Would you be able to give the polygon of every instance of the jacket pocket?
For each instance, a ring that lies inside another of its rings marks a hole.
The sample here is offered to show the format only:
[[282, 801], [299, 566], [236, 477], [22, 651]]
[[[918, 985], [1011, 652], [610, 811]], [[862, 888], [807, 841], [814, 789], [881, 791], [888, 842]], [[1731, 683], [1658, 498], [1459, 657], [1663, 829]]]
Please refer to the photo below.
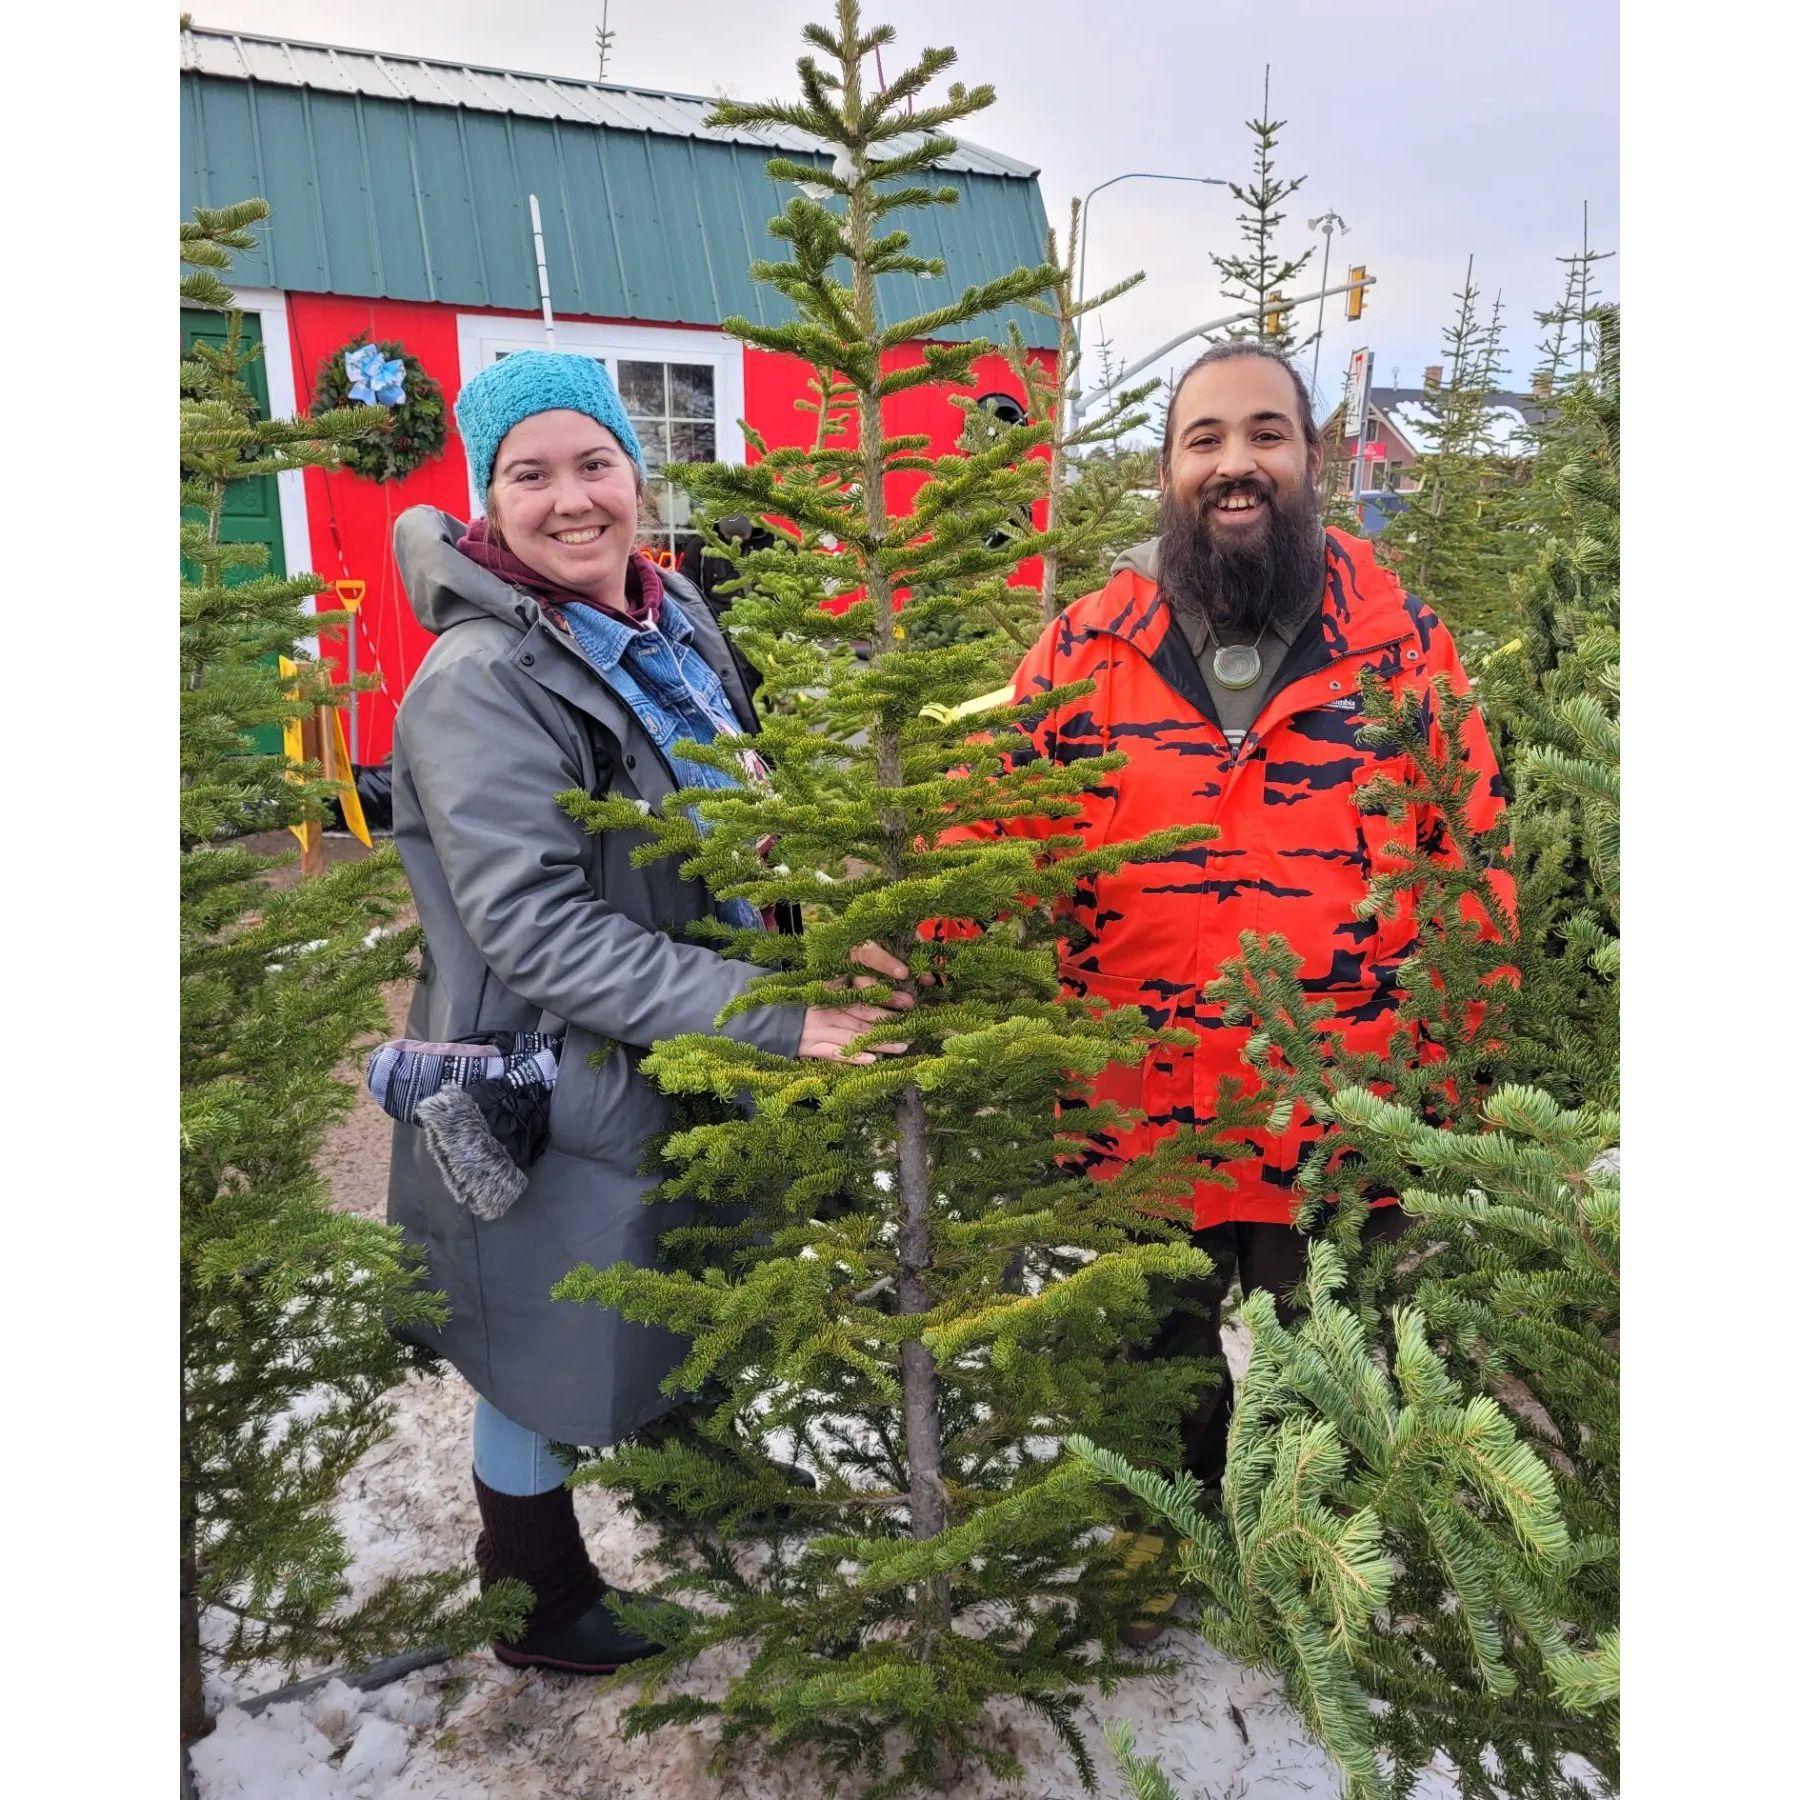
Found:
[[[1397, 822], [1381, 811], [1364, 811], [1359, 804], [1357, 818], [1363, 854], [1371, 887], [1377, 878], [1404, 869], [1417, 838], [1417, 809], [1408, 806]], [[1416, 891], [1408, 886], [1399, 890], [1389, 905], [1373, 919], [1376, 930], [1371, 963], [1391, 963], [1409, 954], [1418, 936]]]
[[550, 1112], [550, 1147], [564, 1154], [599, 1161], [636, 1173], [648, 1140], [667, 1127], [668, 1102], [641, 1072], [642, 1049], [609, 1041], [579, 1027], [568, 1028]]

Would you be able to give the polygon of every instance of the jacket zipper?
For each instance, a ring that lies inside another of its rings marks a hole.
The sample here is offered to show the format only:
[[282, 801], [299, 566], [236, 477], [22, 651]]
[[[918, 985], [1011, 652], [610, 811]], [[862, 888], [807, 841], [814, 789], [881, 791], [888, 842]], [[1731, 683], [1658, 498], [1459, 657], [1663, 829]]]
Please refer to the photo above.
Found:
[[1228, 758], [1225, 768], [1226, 780], [1220, 798], [1221, 809], [1229, 794], [1233, 778], [1245, 764], [1244, 747], [1254, 742], [1259, 749], [1271, 731], [1310, 706], [1293, 706], [1283, 713], [1274, 710], [1280, 702], [1298, 692], [1303, 692], [1341, 666], [1403, 642], [1403, 634], [1347, 651], [1271, 695], [1235, 750], [1231, 750], [1227, 738]]

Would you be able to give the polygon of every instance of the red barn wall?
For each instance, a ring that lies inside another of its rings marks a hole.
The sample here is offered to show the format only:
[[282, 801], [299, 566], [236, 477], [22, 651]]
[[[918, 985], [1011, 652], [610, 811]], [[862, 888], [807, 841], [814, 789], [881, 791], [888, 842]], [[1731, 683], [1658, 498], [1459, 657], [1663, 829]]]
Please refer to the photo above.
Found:
[[[800, 411], [799, 402], [811, 400], [812, 367], [797, 357], [747, 346], [745, 352], [746, 417], [773, 449], [810, 444], [816, 434], [816, 414]], [[975, 359], [972, 385], [956, 389], [932, 384], [904, 391], [887, 402], [884, 419], [891, 435], [928, 435], [932, 455], [951, 451], [961, 430], [962, 414], [951, 402], [951, 395], [981, 396], [1003, 393], [1025, 405], [1023, 385], [1002, 355], [991, 353]], [[907, 512], [926, 477], [920, 472], [905, 471], [889, 475], [884, 489], [892, 513]], [[913, 342], [883, 353], [882, 372], [915, 366], [923, 361], [923, 346]], [[1036, 587], [1043, 576], [1040, 558], [1023, 560], [1011, 582]], [[1031, 361], [1047, 370], [1055, 370], [1054, 351], [1030, 351]], [[1033, 509], [1037, 525], [1043, 525], [1042, 502]], [[846, 595], [832, 605], [849, 605], [854, 596]]]
[[[391, 557], [393, 521], [411, 505], [433, 505], [460, 518], [468, 511], [469, 495], [463, 448], [452, 418], [443, 454], [399, 482], [377, 483], [349, 473], [308, 470], [305, 477], [312, 568], [327, 579], [361, 579], [368, 585], [356, 623], [358, 672], [379, 675], [380, 690], [363, 696], [358, 705], [358, 761], [378, 764], [391, 753], [394, 712], [432, 640], [414, 618]], [[451, 404], [462, 385], [456, 319], [473, 308], [292, 293], [287, 296], [296, 390], [308, 407], [320, 366], [359, 333], [402, 342], [442, 387]], [[809, 365], [791, 356], [746, 346], [744, 353], [745, 420], [773, 447], [810, 443], [817, 421], [795, 404], [808, 397]], [[927, 435], [934, 455], [952, 450], [962, 421], [945, 388], [928, 385], [896, 396], [887, 404], [889, 430]], [[1022, 386], [1002, 356], [990, 354], [977, 359], [970, 396], [1004, 392], [1023, 403]], [[907, 511], [924, 477], [910, 471], [888, 478], [888, 504], [896, 512]], [[883, 369], [917, 365], [924, 353], [915, 343], [885, 353]], [[341, 672], [346, 666], [341, 633], [321, 637], [321, 651]], [[1022, 564], [1014, 582], [1034, 586], [1042, 573], [1036, 558]], [[1053, 352], [1032, 352], [1040, 366], [1054, 369]]]

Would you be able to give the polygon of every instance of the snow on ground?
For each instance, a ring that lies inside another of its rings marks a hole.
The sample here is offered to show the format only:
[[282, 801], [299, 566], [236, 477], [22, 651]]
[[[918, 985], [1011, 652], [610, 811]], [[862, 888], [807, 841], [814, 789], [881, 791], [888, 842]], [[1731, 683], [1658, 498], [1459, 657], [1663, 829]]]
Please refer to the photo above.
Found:
[[[264, 1668], [208, 1677], [218, 1728], [192, 1753], [197, 1800], [783, 1800], [811, 1800], [830, 1791], [830, 1771], [803, 1757], [772, 1768], [738, 1765], [719, 1776], [708, 1771], [718, 1727], [706, 1723], [625, 1741], [618, 1730], [631, 1690], [598, 1695], [588, 1680], [511, 1670], [482, 1653], [426, 1669], [371, 1694], [336, 1683], [251, 1716], [231, 1704], [285, 1685], [281, 1670]], [[1099, 1732], [1114, 1717], [1130, 1723], [1140, 1753], [1157, 1756], [1183, 1800], [1269, 1800], [1306, 1794], [1329, 1800], [1341, 1787], [1329, 1760], [1310, 1742], [1275, 1679], [1232, 1663], [1193, 1634], [1175, 1627], [1157, 1644], [1154, 1656], [1181, 1660], [1179, 1673], [1127, 1684], [1108, 1699], [1089, 1691], [1082, 1709], [1105, 1800], [1120, 1800], [1126, 1791]], [[477, 1523], [468, 1464], [473, 1392], [452, 1372], [441, 1379], [414, 1376], [396, 1393], [396, 1431], [364, 1459], [346, 1484], [339, 1508], [359, 1591], [395, 1572], [469, 1564]], [[967, 1770], [954, 1789], [960, 1800], [1065, 1800], [1082, 1792], [1073, 1764], [1045, 1723], [1021, 1707], [995, 1707], [994, 1733], [1026, 1766], [1022, 1784]], [[379, 1211], [386, 1173], [388, 1125], [365, 1095], [320, 1159], [338, 1201], [352, 1210]], [[584, 1487], [575, 1498], [597, 1566], [607, 1581], [628, 1587], [654, 1539], [610, 1494]], [[682, 1685], [701, 1691], [728, 1668], [721, 1650], [695, 1666]], [[1432, 1774], [1416, 1790], [1421, 1800], [1454, 1800], [1454, 1782]], [[1242, 1368], [1242, 1341], [1229, 1346], [1234, 1369]]]
[[[720, 1776], [707, 1771], [717, 1727], [675, 1729], [626, 1742], [617, 1729], [631, 1693], [596, 1694], [591, 1682], [506, 1669], [484, 1653], [423, 1670], [370, 1695], [337, 1683], [250, 1717], [227, 1703], [283, 1685], [279, 1671], [262, 1670], [212, 1683], [220, 1724], [194, 1753], [198, 1800], [662, 1800], [808, 1800], [827, 1791], [828, 1771], [804, 1758], [770, 1770], [739, 1766]], [[1185, 1663], [1182, 1672], [1127, 1685], [1109, 1700], [1089, 1693], [1084, 1709], [1107, 1800], [1125, 1793], [1099, 1732], [1111, 1717], [1129, 1721], [1140, 1751], [1158, 1756], [1184, 1800], [1274, 1800], [1275, 1796], [1339, 1794], [1338, 1780], [1283, 1698], [1278, 1681], [1230, 1663], [1193, 1634], [1175, 1628], [1156, 1649]], [[397, 1431], [357, 1467], [340, 1507], [359, 1587], [401, 1570], [467, 1563], [477, 1525], [467, 1463], [473, 1392], [451, 1374], [441, 1380], [413, 1377], [398, 1395]], [[968, 1800], [1058, 1800], [1082, 1792], [1072, 1763], [1044, 1723], [1020, 1707], [995, 1708], [996, 1737], [1019, 1755], [1029, 1774], [1019, 1785], [971, 1769], [954, 1791]], [[576, 1496], [599, 1571], [610, 1582], [627, 1586], [653, 1539], [611, 1496], [589, 1487]], [[689, 1677], [697, 1688], [727, 1666], [717, 1651]], [[1453, 1800], [1453, 1783], [1427, 1779], [1421, 1800]]]

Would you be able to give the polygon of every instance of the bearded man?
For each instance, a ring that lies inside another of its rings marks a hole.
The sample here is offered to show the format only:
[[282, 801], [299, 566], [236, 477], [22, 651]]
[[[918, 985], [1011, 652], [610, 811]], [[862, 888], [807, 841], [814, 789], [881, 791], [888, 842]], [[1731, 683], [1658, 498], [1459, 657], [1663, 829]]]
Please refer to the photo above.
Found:
[[[1364, 671], [1426, 709], [1436, 750], [1445, 748], [1430, 682], [1444, 674], [1458, 695], [1469, 686], [1446, 628], [1425, 604], [1403, 593], [1363, 540], [1322, 526], [1317, 493], [1322, 451], [1306, 390], [1291, 365], [1256, 343], [1214, 346], [1183, 374], [1167, 410], [1159, 536], [1121, 556], [1106, 587], [1075, 602], [1042, 635], [1014, 677], [1012, 699], [1091, 679], [1095, 688], [1031, 726], [1032, 754], [1064, 761], [1123, 749], [1131, 761], [1085, 798], [1079, 819], [1009, 821], [1003, 830], [1039, 835], [1076, 830], [1092, 845], [1132, 839], [1179, 824], [1212, 823], [1217, 839], [1100, 877], [1074, 909], [1060, 972], [1065, 992], [1143, 1009], [1153, 1026], [1194, 1033], [1195, 1048], [1158, 1047], [1142, 1064], [1104, 1073], [1093, 1094], [1143, 1115], [1133, 1129], [1093, 1135], [1089, 1164], [1104, 1177], [1186, 1124], [1211, 1124], [1225, 1079], [1255, 1086], [1242, 1054], [1249, 1027], [1228, 1025], [1204, 991], [1249, 932], [1282, 935], [1299, 957], [1307, 996], [1332, 1003], [1349, 1050], [1384, 1048], [1396, 1024], [1399, 964], [1416, 940], [1416, 903], [1405, 899], [1387, 918], [1359, 916], [1373, 873], [1396, 867], [1393, 840], [1452, 856], [1443, 821], [1422, 808], [1398, 826], [1361, 804], [1369, 780], [1402, 774], [1405, 756], [1362, 745]], [[1214, 1275], [1175, 1297], [1151, 1354], [1219, 1357], [1219, 1310], [1231, 1282], [1272, 1291], [1284, 1319], [1305, 1266], [1306, 1240], [1294, 1225], [1296, 1169], [1322, 1128], [1299, 1108], [1283, 1132], [1251, 1134], [1253, 1154], [1220, 1166], [1229, 1182], [1197, 1181], [1192, 1192], [1194, 1243], [1212, 1259]], [[1183, 1423], [1185, 1466], [1205, 1486], [1221, 1480], [1232, 1394], [1228, 1374]], [[1478, 712], [1464, 723], [1463, 751], [1479, 777], [1468, 812], [1477, 832], [1495, 825], [1502, 804], [1493, 752]], [[1404, 1222], [1391, 1203], [1370, 1213], [1369, 1233], [1394, 1233]]]

